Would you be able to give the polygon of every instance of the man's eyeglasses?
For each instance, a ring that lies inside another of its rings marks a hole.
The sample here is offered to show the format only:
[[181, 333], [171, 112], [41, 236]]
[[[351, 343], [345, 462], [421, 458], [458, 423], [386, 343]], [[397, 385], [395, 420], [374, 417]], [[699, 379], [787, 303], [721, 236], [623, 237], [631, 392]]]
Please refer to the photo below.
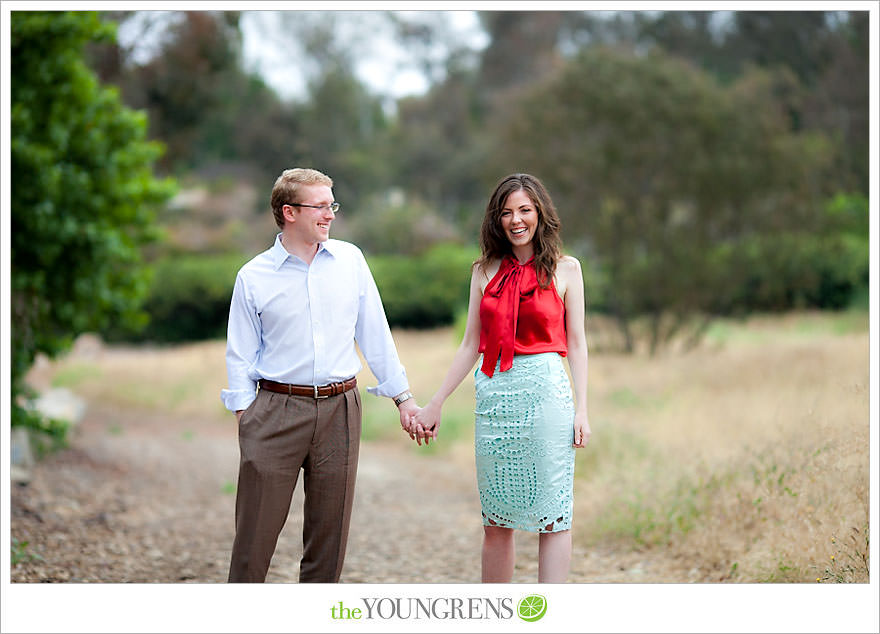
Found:
[[312, 205], [297, 203], [286, 203], [290, 206], [303, 207], [316, 209], [323, 210], [328, 209], [335, 214], [339, 211], [340, 205], [338, 202], [331, 202], [333, 203], [322, 205]]

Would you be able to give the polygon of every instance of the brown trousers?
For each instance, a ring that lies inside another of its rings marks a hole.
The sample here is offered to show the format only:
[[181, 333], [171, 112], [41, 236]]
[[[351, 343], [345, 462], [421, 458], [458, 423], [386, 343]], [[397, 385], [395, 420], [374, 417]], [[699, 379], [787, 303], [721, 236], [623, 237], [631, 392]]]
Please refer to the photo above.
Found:
[[304, 472], [303, 556], [300, 565], [299, 582], [339, 582], [347, 542], [356, 475], [361, 426], [361, 402], [359, 392], [356, 388], [342, 394], [324, 399], [282, 394], [260, 389], [255, 400], [243, 414], [239, 425], [240, 463], [235, 513], [236, 529], [228, 582], [264, 582], [281, 531], [286, 521], [300, 469]]

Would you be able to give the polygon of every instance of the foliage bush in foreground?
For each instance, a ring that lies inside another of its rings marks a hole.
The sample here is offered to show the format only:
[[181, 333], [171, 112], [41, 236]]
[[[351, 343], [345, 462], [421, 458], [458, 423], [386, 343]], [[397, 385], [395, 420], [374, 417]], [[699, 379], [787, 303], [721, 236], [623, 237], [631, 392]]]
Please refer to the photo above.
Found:
[[152, 167], [162, 147], [146, 140], [147, 118], [123, 106], [115, 89], [101, 85], [83, 60], [83, 48], [87, 42], [113, 37], [115, 26], [102, 22], [94, 12], [13, 12], [11, 22], [11, 322], [12, 328], [11, 425], [37, 428], [56, 437], [64, 433], [22, 405], [29, 399], [23, 378], [39, 352], [52, 357], [67, 349], [78, 333], [100, 329], [115, 321], [135, 322], [142, 317], [136, 309], [149, 284], [142, 262], [140, 247], [155, 238], [154, 209], [173, 194], [173, 182], [153, 179]]

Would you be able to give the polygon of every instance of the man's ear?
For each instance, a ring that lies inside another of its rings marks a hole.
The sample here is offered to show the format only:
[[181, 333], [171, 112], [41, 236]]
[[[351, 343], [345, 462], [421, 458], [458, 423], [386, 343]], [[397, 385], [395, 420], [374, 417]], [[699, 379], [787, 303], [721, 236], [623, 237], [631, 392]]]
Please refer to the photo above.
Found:
[[297, 218], [295, 208], [289, 205], [284, 205], [282, 208], [282, 212], [283, 216], [287, 221], [292, 223], [295, 222]]

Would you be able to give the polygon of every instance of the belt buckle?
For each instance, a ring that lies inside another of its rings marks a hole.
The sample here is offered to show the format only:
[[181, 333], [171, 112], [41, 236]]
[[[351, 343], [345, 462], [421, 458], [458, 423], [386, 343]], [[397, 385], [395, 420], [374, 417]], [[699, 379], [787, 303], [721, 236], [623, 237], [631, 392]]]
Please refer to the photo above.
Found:
[[320, 396], [318, 392], [319, 387], [316, 385], [313, 386], [314, 392], [314, 397], [316, 400], [319, 399], [326, 399], [330, 396], [329, 395], [325, 396]]

